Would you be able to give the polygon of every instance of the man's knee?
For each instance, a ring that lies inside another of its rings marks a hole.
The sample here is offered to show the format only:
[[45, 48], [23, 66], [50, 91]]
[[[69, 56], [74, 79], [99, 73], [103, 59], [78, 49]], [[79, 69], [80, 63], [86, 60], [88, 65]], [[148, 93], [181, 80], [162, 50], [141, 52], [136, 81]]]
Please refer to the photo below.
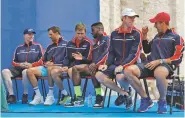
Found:
[[34, 74], [32, 69], [27, 69], [26, 73], [28, 77], [29, 76], [31, 75]]
[[116, 76], [116, 80], [119, 81], [123, 81], [124, 79], [124, 74], [117, 74]]
[[2, 72], [3, 77], [4, 77], [11, 74], [10, 70], [8, 69], [3, 69]]
[[162, 66], [157, 67], [154, 71], [154, 76], [156, 79], [165, 78], [168, 76], [169, 72], [167, 68]]
[[95, 75], [96, 79], [101, 83], [104, 83], [104, 74], [102, 72], [98, 71]]
[[25, 68], [22, 72], [23, 77], [24, 76], [28, 73], [26, 71], [28, 70], [26, 69]]
[[51, 70], [51, 75], [54, 79], [57, 75], [58, 77], [59, 72], [58, 69], [55, 69]]

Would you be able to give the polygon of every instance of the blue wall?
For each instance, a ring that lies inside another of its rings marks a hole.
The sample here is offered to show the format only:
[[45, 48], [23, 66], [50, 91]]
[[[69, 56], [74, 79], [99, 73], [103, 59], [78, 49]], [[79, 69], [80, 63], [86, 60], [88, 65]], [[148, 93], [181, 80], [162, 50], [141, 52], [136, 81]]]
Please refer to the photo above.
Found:
[[[74, 34], [74, 28], [77, 23], [82, 22], [86, 24], [87, 28], [87, 36], [92, 39], [90, 32], [90, 27], [92, 23], [99, 21], [99, 0], [2, 0], [2, 25], [1, 29], [2, 33], [2, 38], [1, 42], [2, 46], [1, 48], [2, 60], [1, 58], [2, 69], [6, 68], [11, 67], [11, 63], [13, 55], [13, 53], [16, 47], [17, 46], [23, 43], [23, 35], [22, 33], [25, 28], [31, 28], [35, 29], [37, 33], [35, 37], [35, 41], [41, 43], [45, 49], [51, 41], [48, 37], [47, 30], [50, 27], [55, 25], [60, 27], [61, 28], [61, 32], [65, 39], [70, 41]], [[22, 86], [20, 82], [19, 83], [20, 91]], [[22, 90], [21, 93], [22, 95]]]

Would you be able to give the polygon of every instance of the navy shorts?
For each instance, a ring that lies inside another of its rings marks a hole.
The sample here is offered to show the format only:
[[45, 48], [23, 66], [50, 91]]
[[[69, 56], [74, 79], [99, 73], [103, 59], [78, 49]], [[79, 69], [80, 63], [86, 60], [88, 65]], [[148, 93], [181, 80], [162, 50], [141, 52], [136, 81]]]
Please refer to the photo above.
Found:
[[111, 79], [116, 77], [114, 72], [116, 67], [115, 65], [111, 65], [106, 69], [108, 70], [102, 71], [101, 72], [111, 78]]
[[147, 68], [145, 68], [145, 65], [148, 63], [138, 63], [140, 64], [136, 64], [139, 68], [141, 73], [140, 78], [153, 77], [154, 75], [154, 71], [158, 66], [162, 66], [166, 67], [169, 72], [169, 75], [172, 75], [173, 74], [173, 70], [169, 64], [165, 64], [165, 63], [159, 65], [152, 70], [151, 70]]

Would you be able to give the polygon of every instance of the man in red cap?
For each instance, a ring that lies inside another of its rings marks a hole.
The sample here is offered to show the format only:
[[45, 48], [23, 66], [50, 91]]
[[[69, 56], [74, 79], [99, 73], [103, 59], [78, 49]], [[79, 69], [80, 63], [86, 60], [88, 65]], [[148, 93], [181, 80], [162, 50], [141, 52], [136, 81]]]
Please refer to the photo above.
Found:
[[150, 19], [150, 23], [155, 23], [154, 27], [157, 29], [158, 33], [154, 38], [153, 40], [149, 41], [147, 37], [148, 28], [146, 27], [142, 29], [143, 37], [143, 42], [142, 40], [143, 48], [145, 53], [150, 53], [147, 57], [147, 61], [144, 63], [139, 64], [130, 66], [131, 67], [126, 68], [125, 73], [125, 75], [132, 87], [138, 92], [141, 97], [141, 102], [140, 107], [137, 112], [146, 112], [149, 108], [153, 106], [153, 104], [152, 100], [148, 97], [143, 89], [141, 84], [138, 78], [142, 78], [154, 76], [156, 79], [157, 86], [160, 96], [158, 103], [158, 113], [166, 113], [167, 111], [166, 97], [167, 89], [167, 82], [166, 78], [171, 74], [173, 74], [173, 69], [170, 67], [173, 65], [177, 66], [181, 63], [183, 54], [184, 46], [184, 40], [177, 34], [172, 30], [169, 28], [169, 24], [170, 18], [169, 14], [164, 12], [162, 12], [157, 14], [154, 18]]

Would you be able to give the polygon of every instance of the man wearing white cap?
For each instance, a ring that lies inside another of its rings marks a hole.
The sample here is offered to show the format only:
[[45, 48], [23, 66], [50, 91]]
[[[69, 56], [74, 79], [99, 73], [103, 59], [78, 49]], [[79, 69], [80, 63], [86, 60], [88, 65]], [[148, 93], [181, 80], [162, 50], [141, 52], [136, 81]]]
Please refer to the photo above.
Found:
[[[120, 105], [124, 103], [126, 104], [126, 109], [128, 109], [133, 105], [129, 90], [129, 85], [127, 81], [124, 77], [124, 69], [129, 66], [135, 64], [140, 54], [141, 44], [141, 32], [133, 26], [134, 21], [136, 17], [140, 17], [134, 11], [134, 10], [129, 8], [125, 8], [122, 13], [122, 18], [121, 16], [122, 24], [122, 25], [114, 31], [111, 34], [110, 47], [107, 61], [106, 61], [105, 65], [101, 65], [99, 66], [99, 70], [96, 74], [96, 78], [97, 78], [99, 82], [113, 90], [120, 93], [121, 95], [116, 99], [115, 103], [116, 105]], [[123, 88], [123, 89], [120, 88], [112, 81], [108, 78], [116, 78], [119, 83]]]

